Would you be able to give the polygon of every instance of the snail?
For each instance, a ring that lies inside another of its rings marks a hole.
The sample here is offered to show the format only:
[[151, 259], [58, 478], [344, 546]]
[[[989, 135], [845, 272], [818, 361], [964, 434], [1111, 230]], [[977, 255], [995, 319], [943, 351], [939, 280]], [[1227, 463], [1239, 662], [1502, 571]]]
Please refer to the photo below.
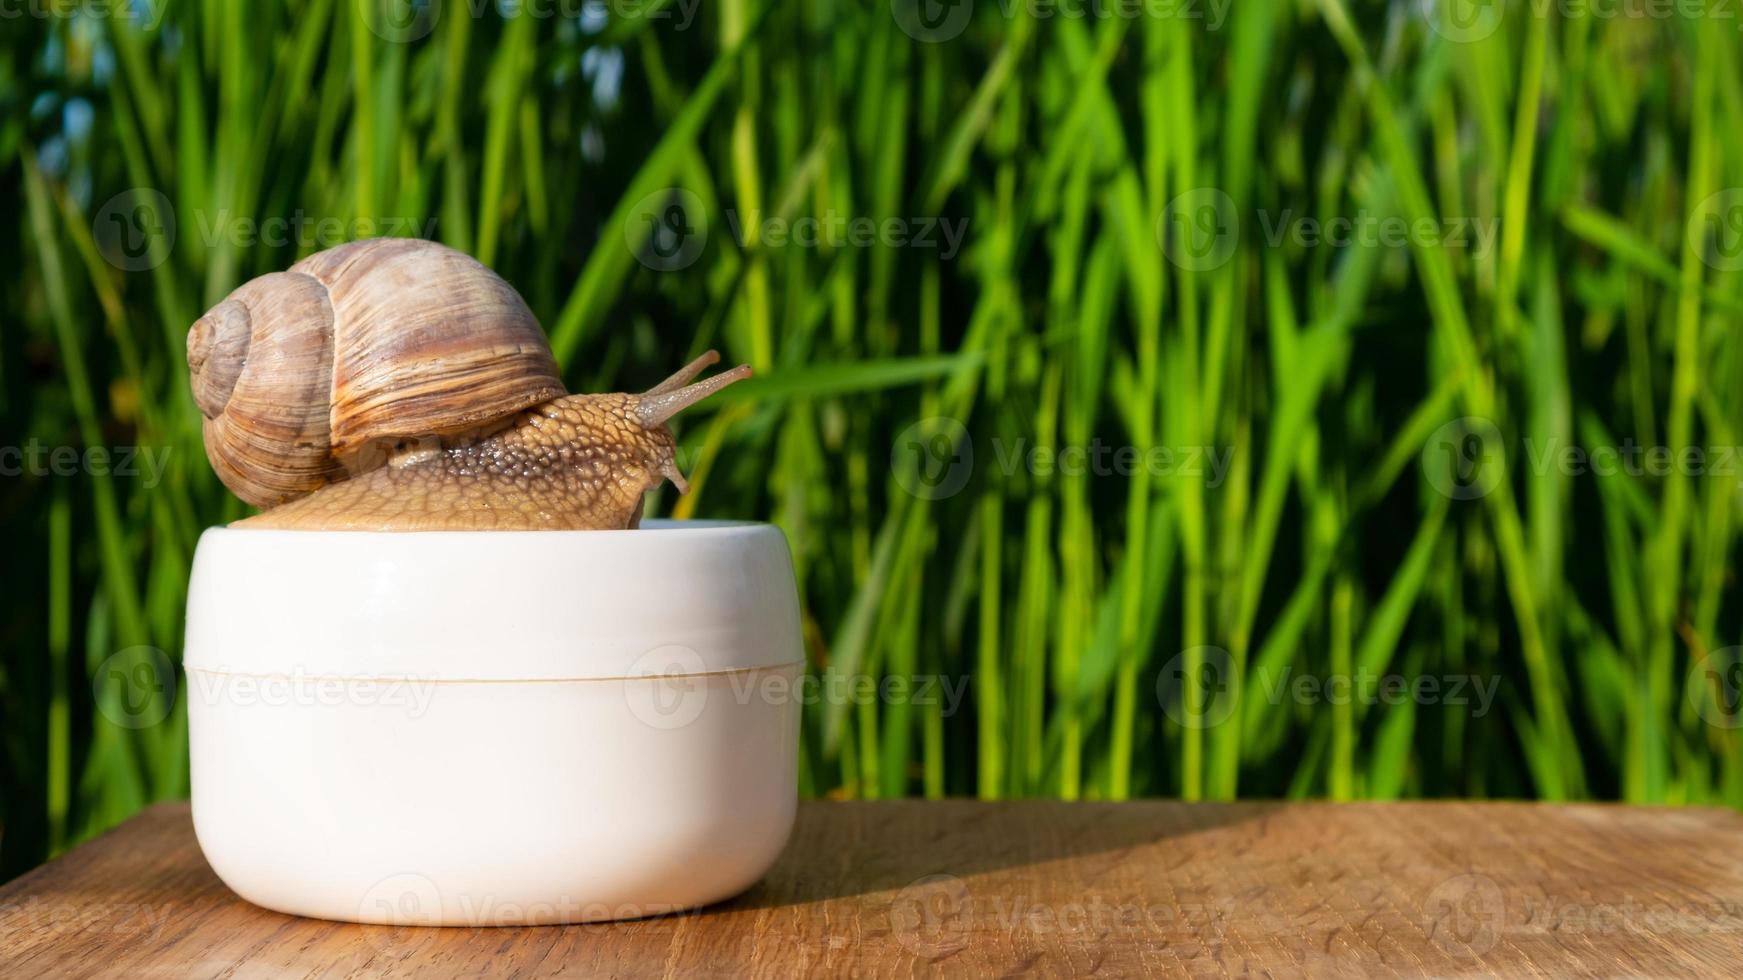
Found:
[[643, 394], [567, 394], [544, 333], [520, 296], [504, 280], [468, 255], [436, 243], [413, 239], [371, 239], [341, 245], [244, 284], [193, 324], [188, 335], [188, 365], [208, 458], [223, 483], [263, 513], [237, 522], [240, 527], [331, 530], [586, 529], [634, 528], [639, 524], [645, 494], [669, 479], [682, 493], [688, 490], [666, 422], [684, 409], [750, 374], [746, 365], [695, 382], [719, 357], [712, 350]]

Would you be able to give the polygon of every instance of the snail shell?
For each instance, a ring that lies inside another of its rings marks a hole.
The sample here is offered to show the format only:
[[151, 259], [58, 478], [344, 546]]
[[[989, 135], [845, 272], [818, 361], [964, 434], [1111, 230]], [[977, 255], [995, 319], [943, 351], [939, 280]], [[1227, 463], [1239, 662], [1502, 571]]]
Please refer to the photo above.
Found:
[[238, 288], [194, 324], [188, 335], [188, 361], [208, 457], [223, 482], [250, 504], [268, 509], [385, 464], [387, 447], [405, 441], [485, 431], [522, 410], [566, 394], [542, 329], [517, 293], [495, 273], [462, 252], [421, 239], [370, 239], [316, 253], [284, 272], [259, 277]]

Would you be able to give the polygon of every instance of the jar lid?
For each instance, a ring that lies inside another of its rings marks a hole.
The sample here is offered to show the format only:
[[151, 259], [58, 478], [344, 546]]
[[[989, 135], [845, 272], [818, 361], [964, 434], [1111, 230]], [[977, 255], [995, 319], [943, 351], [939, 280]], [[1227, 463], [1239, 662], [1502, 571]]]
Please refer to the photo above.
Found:
[[779, 528], [752, 522], [648, 520], [638, 530], [397, 532], [208, 529], [200, 539], [192, 567], [184, 665], [191, 670], [320, 677], [511, 681], [617, 678], [730, 671], [803, 662], [798, 605], [790, 552]]

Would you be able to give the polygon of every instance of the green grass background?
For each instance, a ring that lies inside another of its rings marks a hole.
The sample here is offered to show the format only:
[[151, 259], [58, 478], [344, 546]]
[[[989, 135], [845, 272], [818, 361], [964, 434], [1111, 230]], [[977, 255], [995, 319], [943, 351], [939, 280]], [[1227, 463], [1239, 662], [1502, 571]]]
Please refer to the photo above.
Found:
[[[801, 791], [833, 797], [1515, 797], [1743, 804], [1743, 744], [1734, 728], [1739, 474], [1580, 474], [1531, 462], [1547, 446], [1732, 447], [1743, 424], [1743, 290], [1728, 258], [1743, 221], [1743, 33], [1729, 6], [1682, 5], [1667, 16], [1601, 16], [1576, 3], [1262, 0], [1141, 4], [1132, 16], [1081, 16], [1084, 6], [968, 0], [967, 17], [901, 0], [497, 5], [440, 0], [412, 21], [380, 21], [377, 0], [157, 0], [117, 16], [76, 9], [4, 21], [0, 65], [0, 413], [8, 446], [148, 446], [170, 454], [164, 476], [17, 474], [0, 479], [7, 540], [0, 668], [0, 878], [163, 799], [187, 794], [185, 700], [136, 682], [140, 646], [179, 656], [189, 558], [201, 528], [244, 514], [205, 464], [182, 351], [188, 324], [236, 285], [336, 240], [315, 232], [274, 245], [231, 232], [243, 218], [384, 219], [473, 253], [516, 285], [548, 329], [573, 391], [641, 389], [708, 345], [755, 366], [760, 376], [681, 420], [691, 497], [662, 494], [650, 512], [772, 519], [786, 529], [798, 568], [812, 671], [827, 679], [931, 676], [968, 683], [965, 701], [831, 698], [804, 710]], [[966, 221], [961, 254], [879, 240], [801, 245], [733, 232], [728, 215]], [[1287, 676], [1467, 677], [1496, 685], [1492, 707], [1271, 695]], [[1012, 451], [1106, 445], [1214, 449], [1231, 460], [1223, 479], [1147, 467], [1128, 475], [1002, 465]], [[1264, 234], [1281, 216], [1469, 223], [1499, 231], [1486, 250], [1433, 238], [1314, 245]], [[673, 187], [693, 193], [710, 230], [693, 264], [665, 272], [637, 260], [646, 201]], [[1466, 499], [1436, 489], [1440, 453], [1470, 447], [1468, 431], [1487, 437], [1489, 492]], [[113, 231], [155, 227], [176, 219], [175, 246], [148, 268], [118, 268]], [[158, 697], [161, 723], [132, 727], [119, 698]]]

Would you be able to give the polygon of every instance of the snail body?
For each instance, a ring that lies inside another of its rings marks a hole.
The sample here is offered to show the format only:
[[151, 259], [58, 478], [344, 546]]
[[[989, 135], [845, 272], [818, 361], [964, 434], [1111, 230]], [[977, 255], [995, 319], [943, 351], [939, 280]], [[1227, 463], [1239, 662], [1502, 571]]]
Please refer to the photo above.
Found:
[[676, 413], [750, 373], [745, 366], [691, 383], [718, 355], [708, 353], [646, 393], [568, 395], [540, 326], [514, 289], [477, 261], [443, 245], [415, 239], [371, 239], [316, 253], [290, 269], [247, 282], [197, 321], [188, 334], [188, 363], [208, 457], [221, 480], [242, 499], [265, 510], [238, 526], [330, 530], [590, 529], [635, 527], [644, 495], [667, 479], [686, 490], [667, 421]]

